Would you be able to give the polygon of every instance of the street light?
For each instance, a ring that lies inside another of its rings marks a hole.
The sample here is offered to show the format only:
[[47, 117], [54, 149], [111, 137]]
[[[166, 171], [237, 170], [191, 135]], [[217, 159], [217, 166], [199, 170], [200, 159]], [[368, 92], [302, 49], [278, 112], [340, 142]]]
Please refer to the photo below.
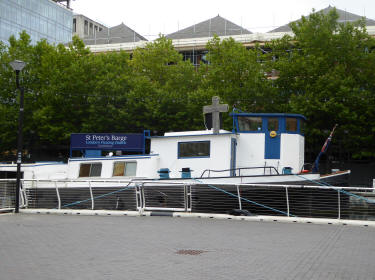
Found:
[[22, 133], [23, 125], [24, 103], [24, 91], [23, 87], [20, 87], [19, 80], [19, 74], [23, 69], [26, 65], [26, 63], [22, 61], [18, 60], [17, 60], [10, 62], [10, 65], [15, 72], [16, 74], [16, 82], [17, 88], [20, 92], [19, 111], [18, 137], [17, 152], [17, 169], [16, 192], [15, 214], [19, 212], [19, 205], [20, 187], [21, 171], [22, 155], [23, 137]]

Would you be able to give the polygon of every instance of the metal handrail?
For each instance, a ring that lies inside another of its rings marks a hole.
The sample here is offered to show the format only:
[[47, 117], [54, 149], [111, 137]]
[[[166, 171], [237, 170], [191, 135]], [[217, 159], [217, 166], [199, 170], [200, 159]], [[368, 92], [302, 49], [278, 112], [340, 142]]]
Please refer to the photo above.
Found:
[[268, 169], [269, 169], [270, 175], [272, 169], [275, 171], [276, 175], [279, 175], [279, 173], [277, 169], [273, 166], [261, 166], [257, 167], [245, 167], [220, 170], [215, 170], [207, 169], [203, 171], [200, 177], [200, 178], [204, 178], [205, 173], [208, 172], [208, 176], [206, 177], [210, 177], [211, 172], [221, 173], [222, 172], [230, 172], [234, 171], [235, 176], [236, 176], [236, 172], [238, 169], [238, 176], [241, 176], [241, 170], [261, 169], [263, 169], [265, 175], [265, 170]]
[[[83, 196], [77, 196], [75, 201], [70, 196], [65, 187], [58, 184], [66, 181], [52, 180], [44, 180], [51, 182], [50, 187], [51, 191], [40, 197], [48, 209], [68, 209], [78, 206], [93, 210], [102, 207], [99, 199], [116, 195], [126, 190], [136, 190], [123, 195], [121, 199], [126, 199], [141, 214], [145, 211], [158, 211], [193, 212], [203, 208], [211, 211], [215, 210], [216, 204], [220, 207], [226, 207], [226, 203], [235, 209], [253, 211], [254, 207], [258, 209], [256, 213], [261, 213], [269, 211], [291, 217], [304, 215], [313, 208], [304, 207], [305, 195], [309, 198], [310, 191], [300, 193], [302, 200], [297, 199], [295, 189], [325, 190], [329, 189], [330, 199], [325, 202], [323, 200], [316, 209], [318, 215], [330, 215], [339, 219], [354, 215], [375, 215], [375, 200], [374, 195], [366, 196], [363, 192], [374, 191], [374, 188], [338, 187], [328, 185], [297, 185], [275, 184], [270, 185], [272, 189], [277, 191], [277, 199], [281, 200], [277, 204], [273, 198], [266, 199], [268, 194], [264, 184], [238, 183], [234, 185], [224, 182], [217, 185], [206, 184], [196, 179], [190, 181], [180, 182], [172, 185], [161, 182], [139, 181], [128, 182], [126, 187], [117, 187], [115, 191], [111, 188], [105, 193], [99, 192], [95, 193], [96, 186], [91, 184], [92, 180], [86, 180], [86, 185], [81, 187], [90, 191]], [[158, 190], [159, 184], [150, 185], [154, 183], [160, 183], [162, 187], [166, 187], [163, 191], [170, 195], [170, 204], [158, 204], [153, 196], [153, 192]], [[33, 192], [30, 194], [31, 208], [40, 206], [43, 204], [32, 204], [34, 200]], [[251, 191], [256, 189], [251, 187], [259, 187], [259, 195], [254, 196]], [[108, 205], [113, 205], [113, 197], [108, 200]], [[349, 193], [349, 190], [361, 191], [362, 193]], [[22, 203], [23, 207], [29, 208], [27, 204]], [[317, 195], [322, 195], [327, 193], [317, 192]], [[218, 193], [228, 195], [223, 197], [222, 195], [217, 196]], [[206, 198], [211, 195], [214, 200]], [[232, 186], [235, 188], [229, 188], [225, 186]], [[35, 188], [28, 188], [32, 191]], [[284, 187], [284, 194], [281, 192]], [[31, 181], [27, 179], [22, 181]], [[98, 206], [95, 205], [98, 200]]]

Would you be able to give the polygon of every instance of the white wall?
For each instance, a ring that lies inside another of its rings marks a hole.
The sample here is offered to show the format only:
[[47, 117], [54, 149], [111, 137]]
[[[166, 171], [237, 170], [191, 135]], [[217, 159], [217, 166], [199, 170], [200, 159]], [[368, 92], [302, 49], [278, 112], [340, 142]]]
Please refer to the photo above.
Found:
[[[253, 167], [264, 166], [265, 162], [264, 156], [265, 144], [265, 137], [264, 133], [242, 133], [238, 135], [237, 142], [237, 161], [236, 168], [247, 167]], [[246, 171], [246, 170], [241, 171], [241, 175], [263, 174], [263, 170], [259, 169], [259, 170], [251, 170]]]
[[281, 151], [280, 149], [281, 165], [283, 167], [293, 167], [292, 173], [297, 173], [301, 170], [304, 160], [304, 137], [298, 134], [282, 134], [281, 137]]
[[[181, 169], [189, 167], [192, 171], [192, 176], [197, 177], [201, 176], [202, 172], [207, 169], [216, 170], [230, 169], [231, 149], [231, 139], [237, 135], [231, 134], [221, 134], [217, 135], [211, 134], [200, 135], [177, 137], [168, 137], [152, 138], [151, 143], [151, 151], [154, 153], [159, 154], [160, 157], [159, 168], [168, 168], [171, 170], [170, 177], [175, 178], [181, 178]], [[190, 141], [210, 141], [210, 158], [190, 158], [178, 159], [178, 142], [187, 142]], [[215, 174], [211, 172], [211, 176], [229, 176], [230, 172], [228, 172]]]
[[[116, 162], [137, 162], [136, 177], [158, 178], [157, 170], [158, 166], [159, 157], [154, 155], [148, 156], [135, 156], [123, 157], [101, 158], [82, 158], [82, 160], [69, 160], [68, 177], [70, 179], [77, 179], [79, 176], [79, 171], [81, 163], [102, 163], [102, 170], [100, 178], [110, 178], [114, 179], [129, 178], [120, 176], [112, 177], [114, 164]], [[89, 179], [88, 177], [84, 177], [85, 180]], [[90, 179], [94, 179], [96, 177], [90, 177]]]
[[[281, 174], [283, 167], [293, 167], [293, 173], [297, 173], [301, 170], [304, 160], [304, 137], [298, 134], [281, 134], [280, 147], [280, 159], [265, 159], [265, 133], [240, 133], [237, 138], [238, 139], [237, 150], [237, 168], [244, 167], [251, 167], [272, 166], [276, 168]], [[241, 171], [241, 175], [264, 174], [263, 168], [256, 171], [254, 170], [246, 172], [247, 171]], [[269, 170], [266, 170], [266, 174], [269, 174]]]

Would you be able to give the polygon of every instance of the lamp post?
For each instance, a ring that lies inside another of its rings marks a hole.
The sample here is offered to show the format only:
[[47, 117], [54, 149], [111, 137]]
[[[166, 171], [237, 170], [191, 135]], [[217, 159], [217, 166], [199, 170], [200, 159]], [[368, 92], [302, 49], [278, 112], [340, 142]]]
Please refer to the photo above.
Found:
[[24, 103], [24, 91], [23, 87], [20, 87], [19, 80], [19, 74], [23, 69], [26, 65], [26, 63], [22, 61], [18, 60], [17, 60], [10, 62], [10, 65], [15, 72], [16, 74], [16, 82], [17, 88], [20, 92], [19, 111], [18, 137], [17, 148], [17, 173], [16, 188], [16, 192], [15, 213], [19, 213], [19, 205], [20, 187], [21, 171], [22, 155], [23, 137], [22, 133], [23, 127]]

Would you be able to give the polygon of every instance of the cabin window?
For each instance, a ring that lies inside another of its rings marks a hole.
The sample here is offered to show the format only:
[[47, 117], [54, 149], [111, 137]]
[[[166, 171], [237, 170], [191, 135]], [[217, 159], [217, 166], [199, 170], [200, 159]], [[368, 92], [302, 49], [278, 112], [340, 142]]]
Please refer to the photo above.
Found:
[[238, 118], [239, 130], [242, 131], [261, 131], [262, 129], [262, 118], [260, 117], [245, 117], [241, 116], [239, 117]]
[[296, 132], [297, 130], [297, 119], [295, 118], [286, 118], [286, 130], [290, 132]]
[[115, 162], [114, 165], [113, 172], [113, 176], [136, 176], [136, 174], [137, 162]]
[[79, 177], [100, 177], [101, 175], [102, 164], [100, 163], [86, 163], [80, 165]]
[[197, 141], [193, 142], [179, 142], [178, 145], [178, 158], [202, 157], [209, 157], [210, 155], [210, 141]]
[[268, 126], [268, 130], [271, 131], [278, 131], [279, 129], [279, 123], [278, 118], [268, 118], [268, 122], [267, 120]]

